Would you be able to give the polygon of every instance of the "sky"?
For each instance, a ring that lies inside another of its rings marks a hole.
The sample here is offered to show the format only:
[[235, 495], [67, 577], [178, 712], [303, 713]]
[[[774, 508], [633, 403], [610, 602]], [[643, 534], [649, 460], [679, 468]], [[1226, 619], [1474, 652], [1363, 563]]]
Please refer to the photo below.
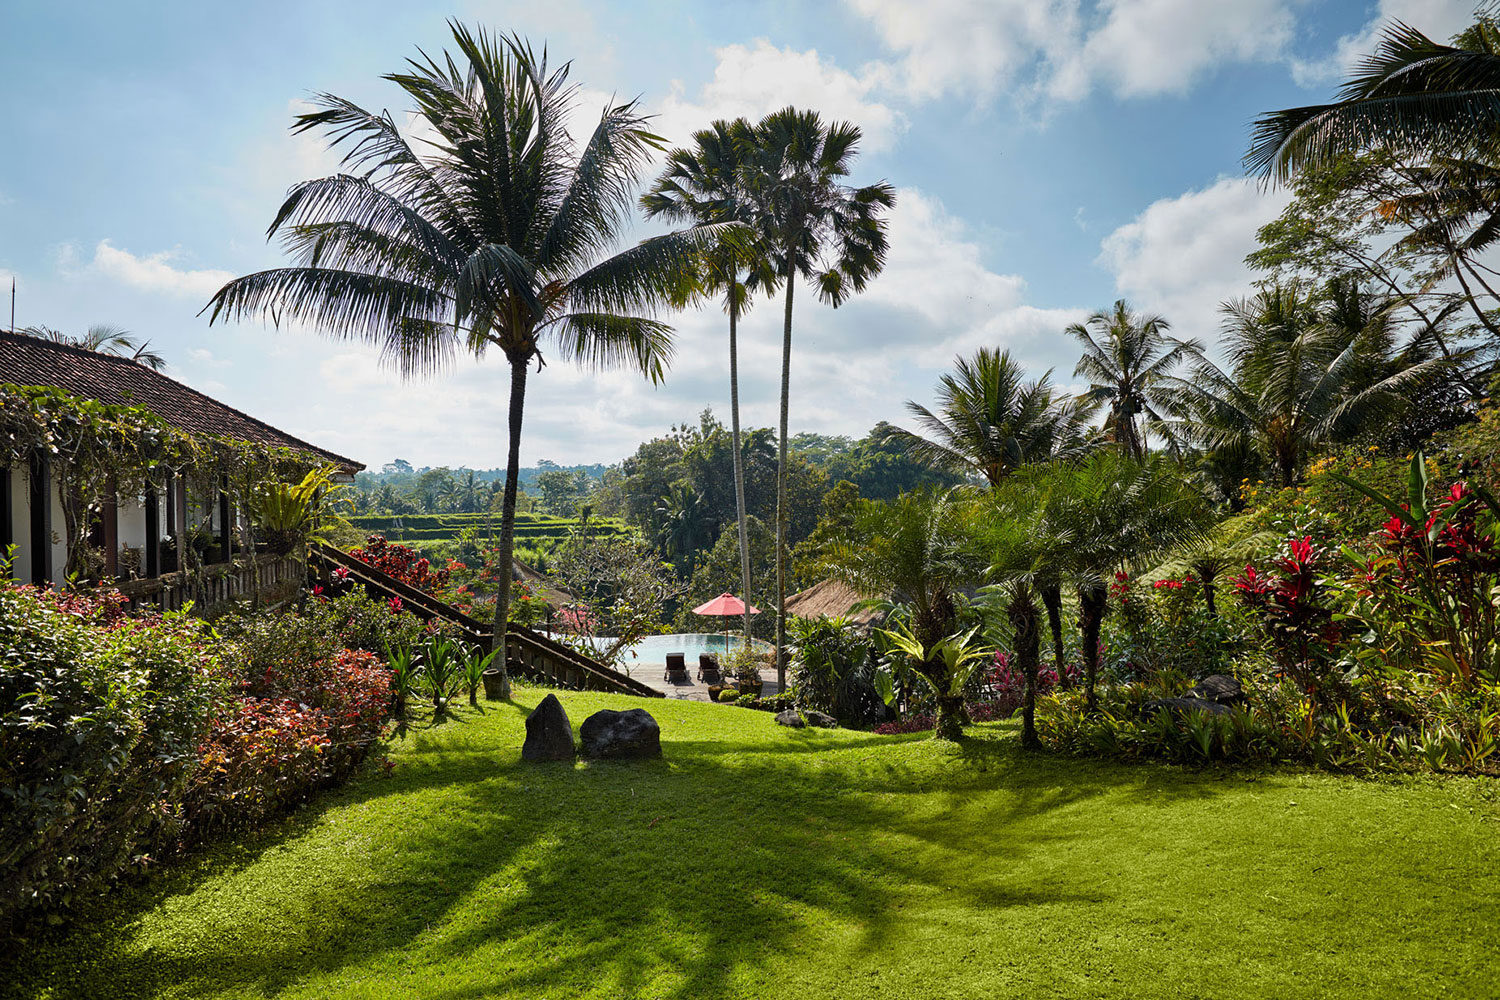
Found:
[[[13, 0], [0, 17], [0, 282], [17, 281], [16, 322], [80, 333], [92, 323], [121, 325], [167, 355], [170, 375], [303, 438], [377, 468], [397, 456], [421, 465], [503, 466], [509, 381], [502, 358], [466, 361], [440, 377], [407, 383], [379, 364], [376, 350], [297, 325], [209, 324], [202, 306], [227, 279], [285, 263], [265, 232], [289, 185], [339, 168], [320, 137], [290, 134], [291, 119], [320, 91], [402, 114], [402, 93], [379, 78], [418, 54], [453, 47], [448, 18], [545, 43], [553, 62], [571, 61], [581, 117], [616, 99], [638, 98], [661, 136], [678, 145], [717, 117], [758, 116], [792, 103], [861, 126], [864, 138], [850, 181], [894, 185], [888, 265], [863, 293], [835, 311], [798, 292], [792, 365], [791, 430], [861, 436], [880, 419], [902, 424], [907, 400], [930, 403], [934, 384], [956, 355], [997, 346], [1068, 387], [1079, 350], [1064, 328], [1123, 296], [1137, 309], [1165, 315], [1175, 335], [1214, 341], [1220, 301], [1246, 293], [1254, 276], [1242, 265], [1258, 227], [1285, 207], [1287, 194], [1246, 177], [1241, 164], [1251, 122], [1264, 111], [1330, 100], [1348, 68], [1393, 18], [1445, 39], [1470, 22], [1473, 0], [877, 0], [658, 2], [453, 0], [449, 6], [406, 2], [98, 3]], [[612, 463], [709, 406], [728, 421], [727, 319], [715, 304], [674, 315], [676, 361], [660, 386], [625, 371], [588, 372], [554, 359], [528, 385], [521, 462]], [[781, 304], [760, 300], [741, 326], [741, 417], [748, 426], [774, 426], [779, 398]]]

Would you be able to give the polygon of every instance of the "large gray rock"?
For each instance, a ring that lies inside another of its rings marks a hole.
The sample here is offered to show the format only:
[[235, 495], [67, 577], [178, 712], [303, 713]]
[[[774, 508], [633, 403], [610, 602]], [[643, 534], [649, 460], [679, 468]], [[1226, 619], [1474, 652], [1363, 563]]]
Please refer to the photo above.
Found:
[[800, 714], [794, 709], [788, 709], [779, 713], [775, 717], [775, 722], [780, 725], [792, 728], [802, 728], [807, 724]]
[[815, 727], [828, 729], [837, 728], [838, 724], [837, 720], [829, 714], [816, 710], [807, 710], [803, 714], [808, 725]]
[[522, 750], [522, 759], [528, 761], [543, 761], [572, 760], [576, 752], [570, 720], [560, 702], [554, 694], [549, 694], [528, 716], [525, 722], [527, 734]]
[[595, 713], [585, 720], [580, 729], [583, 755], [593, 758], [652, 758], [661, 756], [660, 729], [655, 719], [643, 709], [633, 709], [623, 712], [605, 709]]
[[1247, 699], [1240, 683], [1232, 677], [1216, 674], [1207, 677], [1197, 683], [1187, 692], [1186, 696], [1225, 705], [1244, 703]]
[[1175, 717], [1179, 717], [1192, 710], [1200, 710], [1215, 715], [1228, 715], [1231, 710], [1228, 705], [1195, 697], [1183, 697], [1151, 700], [1142, 705], [1142, 716], [1148, 718], [1161, 710], [1165, 710]]

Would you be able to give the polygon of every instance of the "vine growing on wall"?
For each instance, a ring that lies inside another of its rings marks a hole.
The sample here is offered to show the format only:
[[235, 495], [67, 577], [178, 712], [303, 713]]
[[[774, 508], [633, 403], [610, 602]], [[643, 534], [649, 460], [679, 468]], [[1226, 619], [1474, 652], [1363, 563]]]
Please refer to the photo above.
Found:
[[[34, 455], [48, 458], [62, 502], [68, 577], [85, 578], [98, 574], [85, 541], [89, 522], [111, 497], [144, 497], [148, 489], [161, 493], [169, 470], [183, 487], [189, 510], [194, 499], [211, 502], [223, 491], [238, 499], [242, 511], [256, 484], [272, 478], [294, 482], [321, 462], [310, 453], [217, 435], [186, 433], [145, 408], [113, 405], [77, 396], [55, 388], [0, 384], [0, 464], [26, 468]], [[191, 572], [194, 552], [184, 543], [185, 525], [179, 525], [177, 542], [178, 568]]]

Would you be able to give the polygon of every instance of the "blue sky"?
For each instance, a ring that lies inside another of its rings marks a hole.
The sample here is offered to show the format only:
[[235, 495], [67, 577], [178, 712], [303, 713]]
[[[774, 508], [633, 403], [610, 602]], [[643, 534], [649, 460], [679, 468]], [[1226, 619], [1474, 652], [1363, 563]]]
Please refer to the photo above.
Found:
[[[451, 41], [445, 18], [526, 35], [572, 65], [582, 110], [600, 107], [610, 94], [639, 98], [674, 142], [718, 116], [755, 115], [792, 103], [860, 124], [867, 137], [853, 180], [885, 179], [898, 188], [889, 267], [862, 297], [835, 311], [800, 298], [793, 363], [792, 429], [859, 435], [881, 418], [901, 423], [907, 398], [924, 402], [955, 353], [996, 344], [1069, 385], [1076, 352], [1063, 327], [1122, 296], [1171, 320], [1178, 335], [1213, 339], [1218, 301], [1243, 292], [1250, 278], [1240, 261], [1286, 197], [1245, 180], [1240, 167], [1249, 124], [1260, 111], [1328, 99], [1352, 56], [1368, 51], [1378, 25], [1394, 17], [1446, 38], [1467, 23], [1473, 3], [1454, 0], [979, 0], [678, 3], [456, 1], [449, 7], [403, 3], [20, 3], [8, 6], [0, 46], [5, 75], [0, 164], [0, 276], [18, 279], [17, 322], [75, 331], [105, 321], [150, 338], [172, 363], [172, 375], [281, 427], [375, 466], [399, 455], [419, 464], [503, 464], [507, 378], [498, 360], [467, 364], [437, 380], [403, 384], [363, 346], [331, 341], [308, 329], [209, 325], [197, 312], [226, 278], [282, 262], [263, 234], [287, 186], [337, 166], [318, 140], [286, 130], [302, 101], [321, 90], [401, 112], [400, 93], [377, 79], [423, 48], [435, 52]], [[677, 315], [678, 359], [662, 387], [621, 372], [594, 374], [551, 363], [529, 388], [522, 461], [611, 462], [709, 405], [728, 419], [724, 319], [714, 307]], [[760, 303], [743, 326], [742, 402], [751, 425], [774, 423], [779, 372], [779, 310]]]

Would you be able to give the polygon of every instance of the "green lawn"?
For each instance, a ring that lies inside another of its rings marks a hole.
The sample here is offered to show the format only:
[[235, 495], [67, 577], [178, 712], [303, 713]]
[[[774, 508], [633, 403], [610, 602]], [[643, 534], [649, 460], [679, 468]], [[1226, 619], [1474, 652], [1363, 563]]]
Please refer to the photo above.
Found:
[[543, 693], [527, 688], [516, 705], [495, 705], [435, 728], [418, 727], [393, 749], [394, 772], [367, 776], [260, 836], [213, 849], [116, 898], [52, 941], [31, 944], [4, 981], [45, 997], [574, 997], [1494, 997], [1500, 952], [1500, 785], [1466, 780], [1371, 781], [1296, 772], [1261, 776], [1085, 762], [1019, 754], [1011, 724], [983, 725], [962, 749], [908, 737], [780, 729], [768, 714], [724, 706], [569, 693], [563, 700], [576, 727], [595, 708], [647, 706], [663, 725], [665, 760], [636, 763], [522, 765], [523, 714]]

